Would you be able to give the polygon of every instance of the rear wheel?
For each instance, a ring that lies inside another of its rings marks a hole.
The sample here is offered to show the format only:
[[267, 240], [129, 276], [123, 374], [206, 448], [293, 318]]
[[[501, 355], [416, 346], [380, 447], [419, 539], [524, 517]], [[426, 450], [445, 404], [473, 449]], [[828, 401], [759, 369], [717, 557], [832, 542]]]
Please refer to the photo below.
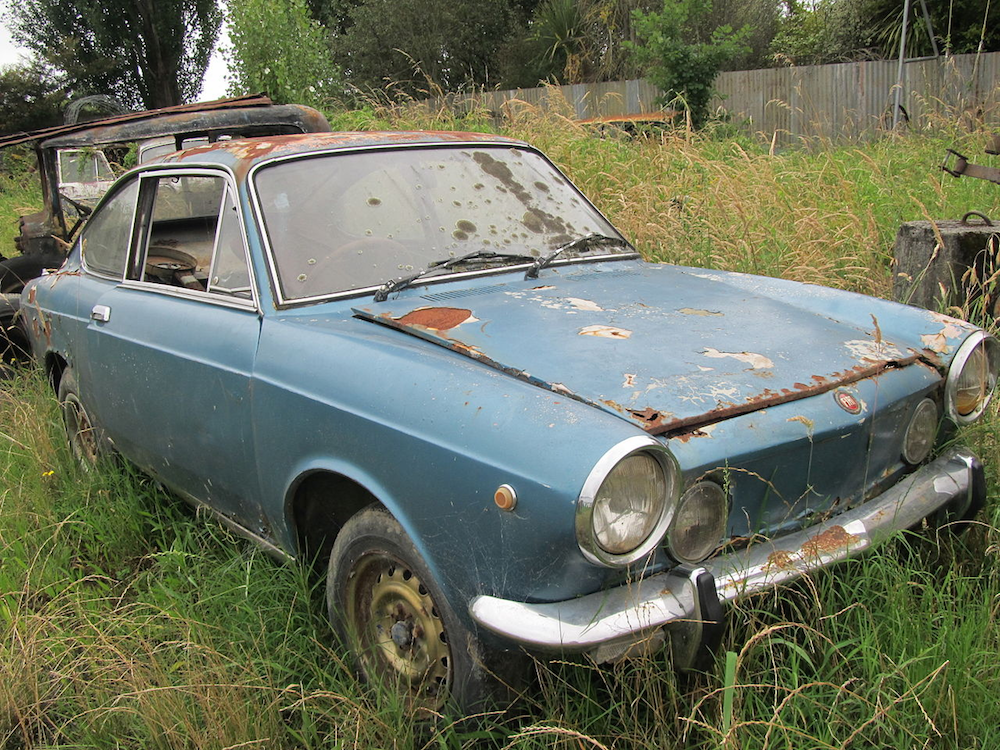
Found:
[[58, 399], [62, 413], [67, 439], [73, 456], [83, 469], [90, 470], [109, 452], [107, 442], [101, 430], [95, 423], [80, 397], [75, 375], [71, 368], [67, 368], [61, 375], [58, 391]]
[[506, 656], [501, 674], [490, 653], [454, 613], [410, 539], [396, 520], [381, 507], [371, 506], [350, 519], [336, 538], [331, 555], [327, 581], [327, 600], [331, 621], [346, 644], [354, 651], [360, 672], [369, 682], [380, 682], [397, 691], [413, 710], [431, 716], [451, 706], [464, 713], [471, 713], [491, 705], [501, 705], [509, 701], [525, 660], [521, 654]]

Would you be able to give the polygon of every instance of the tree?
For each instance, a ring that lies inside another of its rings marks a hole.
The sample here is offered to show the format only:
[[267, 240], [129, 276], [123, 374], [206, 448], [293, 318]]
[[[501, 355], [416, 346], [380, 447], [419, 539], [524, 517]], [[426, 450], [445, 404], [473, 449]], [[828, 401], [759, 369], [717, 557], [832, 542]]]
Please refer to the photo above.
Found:
[[197, 98], [222, 19], [215, 0], [22, 0], [11, 4], [12, 34], [15, 40], [73, 79], [81, 91], [113, 95], [129, 106], [155, 108], [179, 104]]
[[657, 0], [544, 0], [538, 6], [526, 27], [509, 42], [505, 53], [504, 85], [535, 86], [540, 81], [550, 81], [562, 84], [625, 79], [636, 76], [638, 72], [626, 43], [637, 41], [633, 23], [633, 12], [637, 10], [652, 10]]
[[299, 103], [322, 106], [343, 93], [340, 71], [333, 61], [325, 29], [311, 18], [303, 0], [229, 0], [228, 20], [232, 49], [227, 55], [231, 71], [230, 92], [234, 94], [265, 92], [278, 103]]
[[361, 89], [390, 87], [415, 96], [433, 85], [450, 92], [470, 83], [488, 85], [498, 79], [498, 51], [514, 27], [515, 14], [509, 0], [414, 0], [404, 3], [393, 0], [365, 0], [350, 11], [345, 33], [334, 36], [334, 50], [347, 80]]
[[[807, 3], [800, 0], [785, 0], [785, 9], [779, 22], [779, 29], [772, 44], [772, 55], [778, 64], [818, 64], [866, 59], [891, 59], [898, 55], [904, 3], [900, 0], [819, 0]], [[954, 54], [978, 52], [1000, 50], [1000, 2], [984, 3], [980, 0], [950, 0], [946, 3], [927, 3], [939, 51]], [[914, 0], [908, 26], [907, 55], [913, 57], [931, 54], [932, 48], [919, 4]]]
[[0, 134], [6, 134], [30, 131], [61, 124], [63, 108], [68, 99], [64, 83], [54, 71], [37, 61], [0, 68]]
[[726, 25], [736, 29], [747, 27], [748, 31], [742, 40], [746, 45], [746, 49], [723, 63], [722, 70], [744, 70], [768, 67], [772, 64], [771, 43], [778, 30], [782, 6], [781, 0], [713, 0], [711, 10], [705, 14], [697, 21], [695, 35], [700, 40], [709, 39], [714, 29]]
[[697, 23], [712, 10], [711, 0], [664, 0], [662, 11], [645, 13], [641, 11], [635, 12], [635, 27], [642, 42], [631, 46], [639, 62], [647, 67], [649, 80], [664, 92], [662, 103], [688, 111], [693, 127], [700, 127], [708, 117], [708, 103], [715, 92], [713, 84], [724, 63], [749, 49], [744, 40], [751, 31], [747, 25], [735, 32], [728, 24], [714, 28], [703, 42], [696, 37]]

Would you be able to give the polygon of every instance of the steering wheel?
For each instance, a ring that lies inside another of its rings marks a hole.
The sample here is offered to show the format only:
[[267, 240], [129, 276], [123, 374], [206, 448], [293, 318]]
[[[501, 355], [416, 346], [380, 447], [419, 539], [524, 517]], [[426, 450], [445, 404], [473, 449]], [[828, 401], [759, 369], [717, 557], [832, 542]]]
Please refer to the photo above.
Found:
[[145, 262], [144, 275], [160, 283], [189, 288], [204, 291], [204, 285], [194, 277], [194, 272], [197, 266], [197, 261], [187, 253], [168, 246], [154, 246], [149, 249]]
[[93, 208], [79, 202], [60, 192], [59, 195], [60, 199], [64, 200], [72, 206], [78, 213], [82, 217], [87, 217], [93, 212]]

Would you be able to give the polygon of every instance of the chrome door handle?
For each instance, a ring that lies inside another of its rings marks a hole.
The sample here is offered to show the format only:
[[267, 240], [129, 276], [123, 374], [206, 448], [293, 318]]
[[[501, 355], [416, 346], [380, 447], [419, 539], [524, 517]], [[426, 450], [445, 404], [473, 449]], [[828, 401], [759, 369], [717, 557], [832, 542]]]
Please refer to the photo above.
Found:
[[99, 304], [94, 306], [91, 312], [91, 318], [96, 321], [101, 322], [107, 322], [110, 320], [111, 312], [111, 308], [108, 306]]

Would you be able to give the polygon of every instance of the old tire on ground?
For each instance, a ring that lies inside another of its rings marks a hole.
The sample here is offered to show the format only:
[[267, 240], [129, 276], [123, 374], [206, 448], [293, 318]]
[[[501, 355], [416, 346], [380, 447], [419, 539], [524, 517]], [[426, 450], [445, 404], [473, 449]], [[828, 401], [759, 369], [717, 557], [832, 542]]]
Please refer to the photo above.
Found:
[[0, 293], [6, 294], [19, 293], [28, 281], [41, 275], [43, 269], [61, 266], [62, 260], [40, 255], [28, 255], [26, 256], [17, 256], [0, 261]]
[[28, 363], [31, 357], [30, 344], [28, 337], [20, 322], [19, 310], [20, 306], [20, 298], [15, 295], [0, 294], [0, 379], [5, 379], [11, 377], [15, 371], [15, 365]]
[[90, 470], [109, 453], [108, 445], [103, 433], [93, 420], [81, 399], [74, 372], [71, 368], [66, 368], [62, 374], [58, 390], [58, 398], [68, 442], [74, 458], [83, 469]]
[[379, 682], [397, 690], [419, 718], [429, 718], [450, 708], [468, 715], [488, 707], [504, 707], [512, 698], [527, 658], [520, 654], [505, 654], [502, 666], [494, 661], [473, 633], [459, 621], [414, 546], [397, 521], [380, 506], [370, 506], [347, 521], [332, 547], [327, 580], [327, 603], [332, 624], [346, 645], [351, 648], [362, 676], [370, 682]]

